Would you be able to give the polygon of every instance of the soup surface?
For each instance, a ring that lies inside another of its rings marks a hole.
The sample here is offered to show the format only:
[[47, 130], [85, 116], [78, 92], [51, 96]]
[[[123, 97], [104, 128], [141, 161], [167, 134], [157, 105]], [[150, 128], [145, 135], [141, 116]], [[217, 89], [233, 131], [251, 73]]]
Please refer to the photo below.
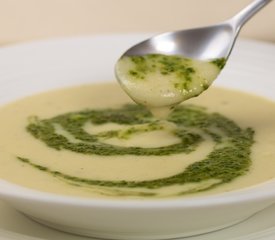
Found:
[[155, 119], [145, 108], [132, 103], [118, 85], [113, 83], [88, 85], [53, 91], [29, 97], [4, 106], [0, 110], [1, 123], [0, 128], [1, 135], [0, 142], [0, 178], [31, 188], [61, 194], [89, 197], [148, 198], [195, 196], [226, 192], [247, 187], [267, 181], [275, 177], [275, 124], [275, 104], [259, 97], [239, 92], [217, 88], [212, 88], [198, 97], [189, 100], [174, 108], [166, 120]]

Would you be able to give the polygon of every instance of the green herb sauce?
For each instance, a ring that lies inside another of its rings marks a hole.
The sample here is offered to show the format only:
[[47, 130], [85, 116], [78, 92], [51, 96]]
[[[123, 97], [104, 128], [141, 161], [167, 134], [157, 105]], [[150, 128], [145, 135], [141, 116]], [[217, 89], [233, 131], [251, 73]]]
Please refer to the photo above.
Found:
[[221, 58], [213, 60], [210, 62], [213, 63], [215, 65], [221, 70], [223, 69], [226, 63], [226, 59], [224, 58]]
[[149, 54], [144, 56], [134, 56], [130, 57], [131, 61], [135, 64], [134, 65], [133, 69], [129, 70], [129, 75], [130, 75], [137, 79], [145, 79], [147, 74], [152, 73], [160, 72], [161, 75], [170, 75], [172, 74], [183, 83], [184, 82], [186, 84], [192, 80], [192, 74], [195, 74], [195, 69], [190, 65], [191, 60], [187, 58], [183, 58], [178, 56], [169, 56], [158, 54]]
[[[218, 113], [210, 113], [204, 108], [192, 105], [185, 105], [177, 106], [168, 117], [167, 121], [177, 126], [172, 133], [180, 139], [179, 143], [167, 146], [151, 148], [135, 147], [125, 147], [104, 143], [103, 140], [107, 138], [118, 138], [127, 139], [142, 132], [154, 131], [165, 128], [162, 122], [155, 119], [147, 109], [141, 106], [135, 105], [126, 105], [118, 109], [107, 109], [87, 110], [59, 115], [49, 119], [41, 119], [32, 116], [26, 129], [34, 138], [43, 142], [49, 147], [58, 151], [64, 150], [71, 151], [81, 154], [111, 156], [117, 155], [156, 156], [169, 156], [175, 154], [183, 153], [187, 154], [193, 152], [205, 139], [200, 132], [210, 137], [215, 144], [214, 148], [205, 158], [190, 165], [182, 171], [172, 176], [168, 176], [164, 178], [141, 181], [125, 181], [127, 180], [115, 181], [99, 180], [91, 178], [83, 178], [69, 175], [44, 166], [25, 156], [19, 156], [18, 160], [33, 167], [38, 170], [42, 171], [76, 186], [83, 186], [87, 187], [97, 186], [112, 189], [119, 195], [129, 195], [133, 194], [145, 196], [155, 196], [154, 189], [176, 185], [185, 185], [191, 183], [198, 183], [215, 179], [216, 181], [204, 188], [197, 188], [180, 191], [179, 195], [194, 192], [203, 191], [228, 182], [247, 173], [249, 170], [251, 163], [250, 155], [254, 132], [251, 128], [243, 129], [239, 127], [236, 123], [224, 116]], [[92, 134], [85, 131], [83, 126], [87, 123], [91, 123], [95, 125], [101, 125], [107, 123], [115, 123], [129, 126], [128, 130], [113, 130]], [[56, 131], [56, 126], [60, 126], [76, 140], [72, 141]], [[129, 190], [137, 189], [135, 194]]]

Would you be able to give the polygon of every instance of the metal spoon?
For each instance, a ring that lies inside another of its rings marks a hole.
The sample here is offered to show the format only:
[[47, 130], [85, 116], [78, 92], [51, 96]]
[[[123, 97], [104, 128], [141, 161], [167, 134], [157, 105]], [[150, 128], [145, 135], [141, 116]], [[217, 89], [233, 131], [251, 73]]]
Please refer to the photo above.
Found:
[[241, 28], [251, 17], [272, 0], [255, 0], [249, 5], [233, 17], [225, 22], [215, 25], [205, 27], [183, 30], [165, 33], [158, 35], [135, 45], [125, 52], [122, 56], [128, 56], [152, 54], [153, 53], [171, 55], [181, 55], [185, 57], [202, 60], [207, 60], [212, 59], [223, 58], [227, 59], [231, 52], [239, 32]]

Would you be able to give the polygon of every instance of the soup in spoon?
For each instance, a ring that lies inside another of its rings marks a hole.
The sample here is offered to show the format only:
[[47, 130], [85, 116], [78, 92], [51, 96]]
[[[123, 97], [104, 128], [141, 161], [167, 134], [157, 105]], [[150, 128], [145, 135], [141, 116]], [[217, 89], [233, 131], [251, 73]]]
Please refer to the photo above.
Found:
[[174, 56], [158, 54], [149, 54], [142, 56], [123, 56], [118, 62], [116, 66], [116, 74], [120, 84], [126, 92], [134, 101], [151, 109], [152, 112], [161, 113], [161, 110], [164, 111], [164, 116], [170, 107], [178, 104], [181, 102], [198, 95], [208, 88], [217, 77], [225, 63], [225, 59], [217, 59], [210, 61], [203, 61], [186, 58], [179, 56]]

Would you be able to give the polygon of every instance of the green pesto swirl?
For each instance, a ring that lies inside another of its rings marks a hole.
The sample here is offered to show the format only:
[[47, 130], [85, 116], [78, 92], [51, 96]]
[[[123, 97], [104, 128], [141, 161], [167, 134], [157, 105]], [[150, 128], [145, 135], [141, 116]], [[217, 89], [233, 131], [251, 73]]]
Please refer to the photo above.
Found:
[[[75, 152], [79, 154], [108, 156], [123, 155], [150, 156], [168, 156], [181, 153], [187, 154], [196, 151], [197, 147], [205, 141], [205, 136], [207, 136], [216, 144], [211, 152], [204, 158], [190, 165], [186, 168], [175, 175], [153, 180], [135, 181], [120, 180], [120, 181], [99, 180], [91, 178], [83, 178], [66, 174], [44, 166], [35, 163], [35, 161], [25, 156], [19, 156], [18, 159], [22, 162], [42, 171], [76, 186], [92, 187], [97, 186], [105, 188], [113, 189], [113, 195], [122, 195], [156, 196], [155, 189], [177, 185], [182, 185], [205, 182], [215, 180], [204, 187], [196, 187], [178, 192], [177, 195], [207, 190], [219, 185], [227, 183], [247, 173], [251, 165], [251, 160], [250, 155], [254, 132], [251, 128], [242, 129], [233, 121], [218, 113], [209, 113], [206, 108], [190, 105], [182, 105], [175, 108], [166, 120], [176, 126], [171, 132], [181, 141], [167, 146], [146, 148], [142, 147], [127, 147], [108, 144], [103, 140], [110, 138], [120, 138], [127, 139], [141, 132], [147, 132], [159, 130], [164, 127], [160, 121], [156, 120], [146, 108], [136, 105], [126, 105], [117, 109], [94, 109], [68, 113], [60, 115], [47, 119], [41, 119], [32, 116], [26, 129], [33, 137], [47, 145], [49, 147], [58, 151], [65, 150]], [[128, 126], [127, 130], [113, 130], [92, 134], [85, 131], [84, 124], [91, 123], [94, 125], [99, 125], [110, 123], [122, 124]], [[56, 130], [56, 126], [60, 127], [74, 138], [74, 142]]]

